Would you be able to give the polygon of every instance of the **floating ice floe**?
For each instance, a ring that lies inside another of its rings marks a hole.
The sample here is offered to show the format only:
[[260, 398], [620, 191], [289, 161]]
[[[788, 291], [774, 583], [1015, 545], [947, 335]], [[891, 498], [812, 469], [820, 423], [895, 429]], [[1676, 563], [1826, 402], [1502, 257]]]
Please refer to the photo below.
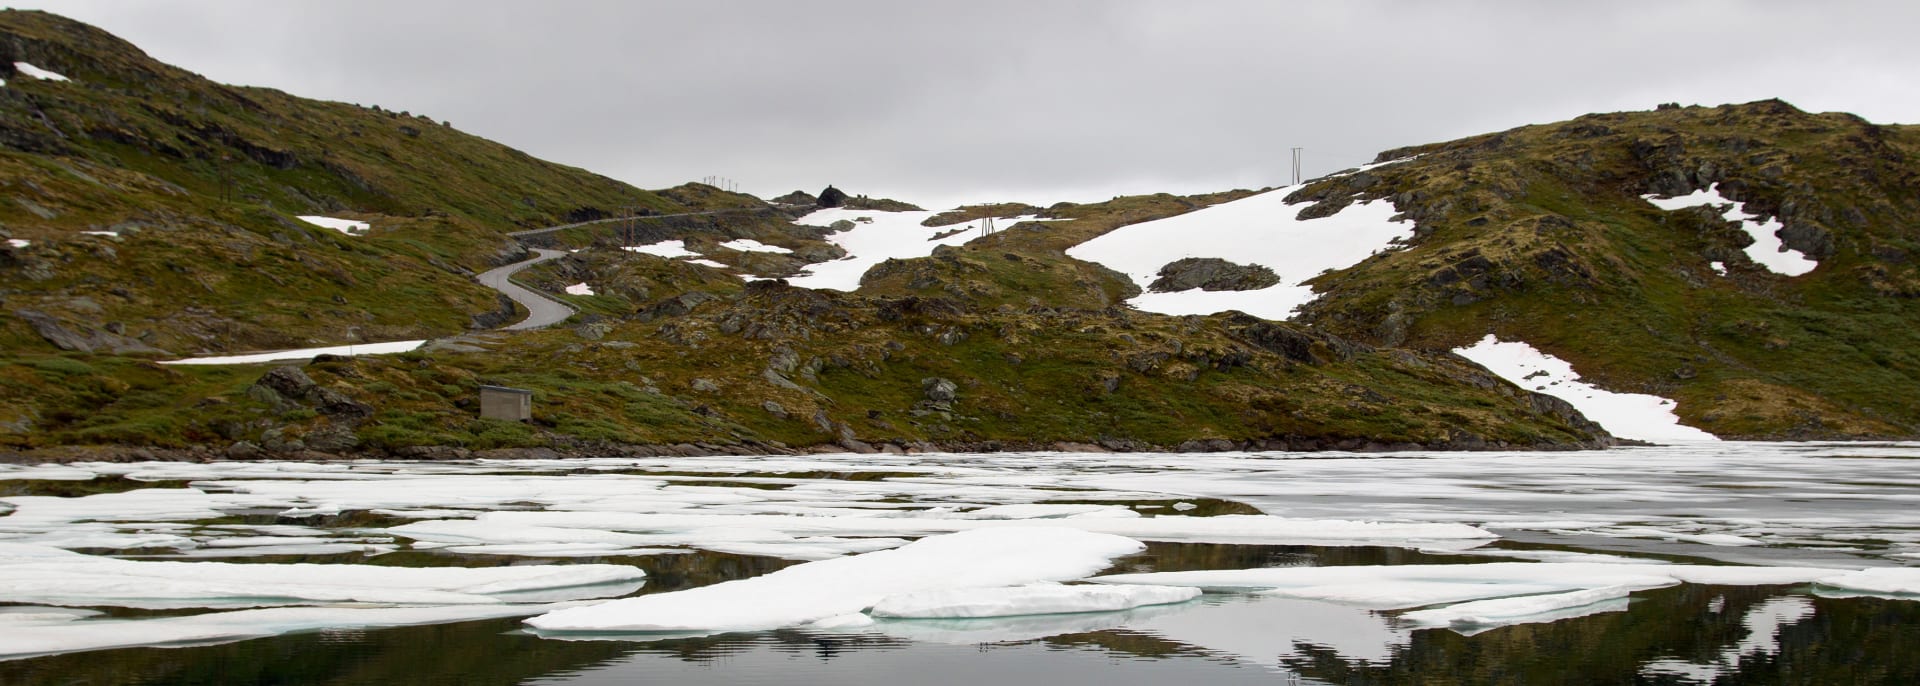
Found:
[[541, 604], [498, 604], [425, 607], [365, 608], [320, 607], [292, 607], [213, 612], [186, 616], [133, 619], [100, 619], [50, 616], [24, 621], [8, 621], [0, 615], [0, 659], [125, 647], [202, 645], [322, 629], [368, 628], [434, 624], [536, 614], [570, 606], [569, 602]]
[[18, 73], [36, 79], [66, 82], [70, 80], [67, 76], [47, 70], [23, 61], [15, 61], [13, 65]]
[[1920, 597], [1920, 568], [1901, 567], [1897, 568], [1873, 568], [1824, 577], [1817, 580], [1817, 590], [1823, 595], [1841, 596], [1852, 595], [1908, 597]]
[[1062, 528], [1037, 527], [975, 531], [929, 537], [895, 549], [802, 564], [757, 577], [668, 593], [641, 596], [563, 610], [527, 619], [528, 626], [550, 632], [707, 632], [767, 629], [795, 626], [861, 611], [889, 596], [931, 590], [1009, 586], [1081, 578], [1107, 567], [1112, 559], [1144, 550], [1142, 543], [1122, 537]]
[[[1721, 195], [1717, 183], [1704, 190], [1698, 190], [1688, 195], [1662, 199], [1653, 195], [1642, 195], [1643, 199], [1665, 211], [1702, 206], [1720, 207], [1729, 206], [1721, 215], [1729, 222], [1738, 222], [1754, 241], [1743, 250], [1752, 261], [1775, 273], [1790, 276], [1800, 276], [1818, 267], [1818, 262], [1809, 258], [1803, 252], [1786, 248], [1778, 234], [1784, 227], [1778, 219], [1761, 220], [1761, 216], [1745, 211], [1745, 203], [1732, 201]], [[1717, 267], [1716, 271], [1724, 275], [1724, 267]]]
[[1298, 567], [1122, 574], [1090, 579], [1097, 583], [1181, 585], [1216, 591], [1257, 592], [1360, 606], [1375, 609], [1404, 609], [1441, 604], [1621, 587], [1632, 590], [1658, 588], [1683, 583], [1722, 585], [1771, 585], [1804, 584], [1846, 574], [1848, 570], [1796, 567], [1746, 567], [1734, 566], [1496, 562], [1480, 564]]
[[[843, 220], [852, 222], [854, 227], [827, 235], [825, 240], [845, 248], [847, 255], [837, 260], [809, 265], [804, 274], [788, 279], [789, 284], [808, 288], [853, 291], [859, 287], [861, 277], [872, 267], [890, 259], [907, 259], [930, 256], [935, 248], [944, 245], [960, 245], [980, 235], [976, 223], [934, 227], [924, 226], [920, 223], [938, 213], [930, 211], [887, 212], [841, 208], [820, 209], [795, 220], [795, 224], [810, 226], [828, 226]], [[1020, 222], [1043, 221], [1034, 215], [993, 219], [997, 226], [1010, 227]]]
[[876, 603], [867, 614], [876, 618], [950, 619], [1115, 611], [1145, 606], [1181, 603], [1200, 596], [1200, 589], [1187, 587], [1139, 585], [1077, 585], [1037, 584], [1033, 585], [993, 588], [972, 588], [922, 591], [886, 596]]
[[1609, 586], [1593, 589], [1465, 602], [1434, 609], [1412, 611], [1400, 615], [1399, 619], [1418, 625], [1451, 627], [1468, 630], [1517, 624], [1547, 622], [1603, 612], [1624, 611], [1627, 606], [1626, 599], [1635, 588], [1626, 586]]
[[1454, 353], [1481, 365], [1512, 384], [1565, 400], [1587, 417], [1617, 437], [1649, 441], [1718, 441], [1717, 437], [1707, 432], [1683, 425], [1674, 413], [1676, 402], [1659, 396], [1610, 392], [1584, 382], [1567, 362], [1537, 350], [1527, 343], [1517, 341], [1503, 342], [1490, 334], [1471, 346], [1455, 349]]
[[361, 235], [370, 230], [370, 223], [363, 221], [352, 220], [322, 216], [298, 216], [297, 218], [308, 223], [325, 228], [332, 229], [348, 235]]
[[1060, 614], [1035, 614], [982, 618], [934, 619], [875, 619], [865, 614], [854, 613], [807, 625], [809, 629], [888, 636], [926, 642], [966, 645], [1034, 640], [1067, 634], [1076, 634], [1132, 626], [1154, 618], [1180, 614], [1188, 606], [1177, 604], [1144, 606], [1122, 611]]
[[595, 292], [587, 283], [583, 282], [566, 286], [564, 290], [567, 294], [574, 295], [595, 295]]
[[524, 602], [548, 602], [620, 595], [635, 589], [644, 577], [642, 569], [618, 565], [515, 566], [480, 568], [410, 568], [341, 564], [240, 564], [217, 562], [149, 561], [98, 557], [41, 546], [0, 542], [0, 602], [145, 608], [221, 608], [346, 603], [408, 605], [473, 605]]
[[765, 244], [755, 240], [743, 238], [717, 244], [721, 247], [741, 252], [763, 252], [787, 254], [792, 254], [793, 250], [783, 247]]
[[1399, 212], [1387, 199], [1352, 203], [1332, 216], [1302, 220], [1297, 215], [1306, 205], [1289, 204], [1284, 199], [1301, 186], [1290, 186], [1172, 217], [1125, 226], [1067, 250], [1068, 256], [1104, 265], [1129, 275], [1143, 290], [1153, 282], [1162, 267], [1181, 258], [1217, 258], [1244, 264], [1257, 264], [1273, 270], [1281, 282], [1263, 289], [1244, 291], [1207, 291], [1199, 289], [1167, 293], [1147, 292], [1127, 302], [1140, 310], [1176, 315], [1205, 314], [1234, 310], [1269, 319], [1287, 319], [1316, 295], [1304, 282], [1329, 270], [1344, 269], [1413, 236], [1414, 222], [1393, 219]]
[[[850, 516], [736, 515], [683, 513], [565, 512], [505, 511], [486, 513], [474, 519], [440, 524], [435, 528], [465, 527], [464, 534], [477, 538], [493, 536], [488, 531], [510, 532], [521, 526], [596, 530], [600, 532], [672, 532], [742, 530], [776, 531], [785, 535], [880, 536], [917, 536], [976, 530], [1068, 527], [1084, 531], [1155, 541], [1198, 541], [1273, 544], [1370, 545], [1455, 541], [1480, 542], [1498, 537], [1484, 530], [1464, 524], [1307, 520], [1258, 515], [1126, 517], [1072, 517], [1025, 519], [958, 519], [907, 512], [894, 516]], [[387, 530], [403, 537], [420, 530], [421, 522]]]
[[225, 365], [254, 364], [277, 361], [309, 359], [321, 355], [353, 356], [357, 355], [390, 354], [412, 351], [425, 344], [426, 340], [415, 340], [319, 347], [225, 356], [215, 356], [159, 361], [160, 364], [184, 365]]

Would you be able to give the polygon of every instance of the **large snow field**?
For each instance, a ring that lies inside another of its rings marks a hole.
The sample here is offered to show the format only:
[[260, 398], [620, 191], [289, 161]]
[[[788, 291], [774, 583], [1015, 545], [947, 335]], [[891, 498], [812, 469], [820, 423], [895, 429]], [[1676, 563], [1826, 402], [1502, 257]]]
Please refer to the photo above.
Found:
[[[1721, 216], [1728, 221], [1738, 222], [1754, 241], [1743, 252], [1754, 262], [1774, 273], [1789, 276], [1799, 276], [1810, 272], [1818, 266], [1818, 262], [1809, 258], [1802, 252], [1785, 248], [1778, 232], [1785, 227], [1776, 217], [1763, 220], [1759, 215], [1747, 213], [1744, 203], [1732, 201], [1721, 195], [1717, 183], [1706, 189], [1698, 190], [1688, 195], [1662, 199], [1653, 195], [1643, 195], [1643, 199], [1665, 211], [1702, 206], [1725, 208]], [[1715, 272], [1725, 275], [1724, 267], [1715, 265]]]
[[1066, 251], [1070, 257], [1098, 263], [1129, 275], [1144, 291], [1164, 265], [1183, 258], [1217, 258], [1241, 264], [1256, 264], [1268, 267], [1280, 277], [1279, 285], [1250, 291], [1206, 291], [1197, 289], [1170, 293], [1144, 293], [1128, 302], [1140, 310], [1178, 315], [1207, 314], [1234, 309], [1267, 319], [1284, 320], [1315, 297], [1312, 288], [1302, 283], [1326, 271], [1346, 268], [1413, 236], [1413, 222], [1392, 220], [1399, 213], [1387, 200], [1351, 204], [1332, 216], [1301, 221], [1296, 215], [1306, 204], [1288, 204], [1284, 199], [1301, 186], [1290, 186], [1164, 219], [1124, 226]]
[[1618, 437], [1653, 442], [1689, 441], [1717, 441], [1717, 437], [1707, 432], [1681, 424], [1674, 412], [1677, 402], [1659, 396], [1610, 392], [1583, 381], [1567, 362], [1539, 351], [1527, 343], [1515, 341], [1502, 342], [1490, 334], [1471, 346], [1455, 349], [1454, 353], [1473, 361], [1513, 384], [1567, 401], [1587, 417]]
[[[21, 654], [326, 628], [549, 614], [535, 625], [559, 632], [715, 631], [792, 626], [939, 641], [1013, 640], [1123, 625], [1237, 644], [1187, 617], [1289, 611], [1320, 619], [1275, 630], [1334, 633], [1319, 640], [1365, 653], [1403, 644], [1409, 627], [1436, 626], [1463, 632], [1620, 610], [1627, 594], [1672, 584], [1793, 585], [1827, 596], [1920, 596], [1920, 569], [1896, 567], [1920, 550], [1920, 479], [1898, 476], [1920, 444], [1696, 444], [1577, 453], [1139, 454], [851, 455], [417, 462], [0, 465], [0, 479], [26, 485], [97, 478], [190, 483], [76, 497], [0, 496], [0, 602], [29, 606], [0, 625], [0, 643]], [[1165, 588], [1108, 590], [1076, 584], [1140, 548], [1141, 541], [1408, 548], [1465, 561], [1458, 564], [1221, 570], [1123, 575], [1100, 580]], [[639, 587], [647, 560], [704, 550], [807, 561], [775, 574], [601, 603]], [[365, 564], [271, 564], [262, 555], [327, 555], [372, 561], [397, 551], [444, 556], [460, 568], [411, 569]], [[184, 617], [117, 619], [57, 608], [187, 608]], [[1203, 497], [1248, 502], [1266, 514], [1192, 516]], [[1512, 547], [1497, 537], [1512, 531], [1571, 550]], [[328, 516], [362, 512], [387, 519], [376, 524], [327, 525]], [[1182, 602], [1198, 588], [1234, 592], [1239, 600]], [[1664, 555], [1716, 558], [1727, 565], [1666, 564]]]
[[[825, 227], [843, 220], [853, 222], [852, 228], [827, 235], [826, 240], [846, 249], [847, 255], [837, 260], [809, 265], [802, 275], [787, 279], [790, 284], [807, 288], [852, 291], [858, 289], [860, 277], [870, 268], [888, 259], [907, 259], [930, 256], [936, 247], [943, 245], [959, 245], [980, 236], [978, 221], [938, 227], [921, 226], [921, 222], [939, 213], [935, 211], [886, 212], [840, 208], [829, 208], [815, 211], [795, 220], [795, 224]], [[994, 218], [996, 227], [1007, 228], [1021, 222], [1043, 220], [1031, 215]], [[941, 239], [935, 236], [957, 231]]]

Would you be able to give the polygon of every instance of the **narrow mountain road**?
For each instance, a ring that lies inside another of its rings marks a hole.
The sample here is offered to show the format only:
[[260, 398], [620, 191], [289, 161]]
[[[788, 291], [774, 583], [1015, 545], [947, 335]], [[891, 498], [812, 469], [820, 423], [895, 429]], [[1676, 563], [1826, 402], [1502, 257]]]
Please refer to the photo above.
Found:
[[576, 312], [573, 308], [542, 294], [513, 283], [510, 278], [516, 273], [530, 266], [560, 257], [568, 253], [560, 250], [534, 249], [538, 256], [522, 261], [502, 266], [480, 274], [475, 278], [482, 284], [495, 289], [528, 309], [529, 315], [525, 320], [502, 328], [506, 330], [522, 330], [543, 328], [564, 320]]

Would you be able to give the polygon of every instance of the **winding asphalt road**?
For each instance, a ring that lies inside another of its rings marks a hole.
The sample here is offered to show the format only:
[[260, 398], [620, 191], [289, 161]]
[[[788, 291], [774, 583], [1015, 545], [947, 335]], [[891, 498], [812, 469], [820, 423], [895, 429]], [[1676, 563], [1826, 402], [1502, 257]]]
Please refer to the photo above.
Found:
[[562, 321], [575, 314], [574, 308], [534, 291], [513, 283], [510, 278], [519, 271], [536, 264], [563, 256], [567, 252], [559, 250], [533, 249], [537, 256], [523, 261], [502, 266], [480, 274], [475, 278], [482, 284], [495, 289], [528, 309], [529, 315], [525, 320], [502, 328], [509, 330], [522, 330], [543, 328]]
[[[521, 322], [504, 327], [505, 330], [523, 330], [543, 328], [563, 321], [575, 313], [575, 309], [548, 296], [511, 282], [511, 276], [524, 268], [565, 255], [566, 251], [535, 248], [536, 257], [490, 270], [475, 277], [479, 282], [500, 292], [529, 310], [529, 316]], [[653, 219], [720, 214], [751, 211], [770, 211], [782, 206], [769, 204], [765, 206], [742, 207], [674, 214], [631, 217], [607, 218], [543, 228], [510, 232], [506, 235], [519, 239], [546, 234], [574, 227], [639, 219]]]

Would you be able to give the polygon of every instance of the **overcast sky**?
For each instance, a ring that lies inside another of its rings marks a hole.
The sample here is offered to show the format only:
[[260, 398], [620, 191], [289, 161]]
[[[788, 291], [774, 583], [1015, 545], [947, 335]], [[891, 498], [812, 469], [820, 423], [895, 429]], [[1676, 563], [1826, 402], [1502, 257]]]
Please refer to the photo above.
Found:
[[834, 183], [846, 191], [933, 205], [985, 200], [1088, 201], [1125, 193], [1205, 191], [1286, 184], [1290, 147], [1303, 146], [1308, 177], [1364, 163], [1380, 150], [1608, 111], [1649, 109], [1657, 103], [1717, 104], [1780, 97], [1807, 110], [1847, 110], [1881, 123], [1920, 123], [1920, 2], [1588, 2], [994, 1], [757, 2], [290, 0], [67, 0], [13, 5], [44, 8], [101, 26], [163, 60], [220, 81], [423, 114], [534, 154], [655, 189], [718, 174], [763, 197]]

